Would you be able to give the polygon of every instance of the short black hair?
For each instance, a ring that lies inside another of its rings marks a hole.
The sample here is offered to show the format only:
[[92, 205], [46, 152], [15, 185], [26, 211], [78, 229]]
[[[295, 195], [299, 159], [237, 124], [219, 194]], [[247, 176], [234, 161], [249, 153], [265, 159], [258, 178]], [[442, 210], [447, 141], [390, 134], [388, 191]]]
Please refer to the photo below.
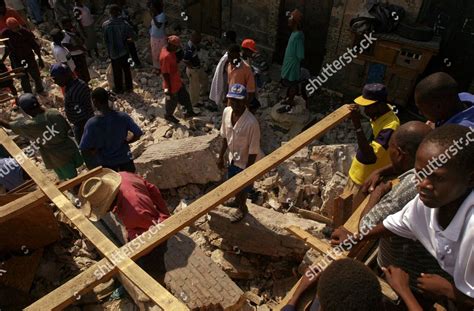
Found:
[[317, 291], [322, 310], [329, 311], [343, 311], [350, 310], [354, 311], [383, 310], [383, 296], [380, 285], [376, 276], [369, 268], [362, 263], [352, 259], [347, 258], [339, 260], [333, 262], [322, 272], [318, 283], [318, 287]]
[[51, 30], [50, 34], [53, 41], [53, 42], [57, 43], [61, 43], [61, 42], [64, 37], [63, 33], [62, 32], [59, 28], [53, 28], [55, 29]]
[[240, 53], [241, 51], [241, 47], [239, 45], [235, 44], [234, 44], [230, 46], [229, 45], [228, 51], [227, 49], [228, 53]]
[[[469, 133], [471, 132], [470, 138], [474, 140], [474, 128], [470, 128], [456, 124], [447, 124], [435, 129], [425, 137], [421, 144], [420, 148], [429, 143], [434, 144], [446, 150], [450, 149], [450, 158], [447, 163], [454, 166], [455, 169], [469, 174], [470, 173], [474, 172], [474, 141], [469, 141]], [[456, 149], [457, 153], [451, 152], [453, 145]], [[456, 140], [462, 148], [458, 148], [455, 144]]]
[[420, 145], [423, 140], [432, 130], [428, 125], [420, 121], [411, 121], [401, 125], [393, 134], [393, 138], [395, 141], [397, 146], [405, 152], [409, 154], [413, 159], [416, 157], [416, 153]]
[[101, 87], [98, 87], [91, 92], [91, 98], [95, 99], [100, 103], [104, 104], [108, 104], [109, 96], [109, 95], [108, 91]]
[[119, 5], [115, 4], [113, 4], [109, 6], [109, 14], [114, 17], [115, 17], [119, 16], [122, 9], [121, 9]]
[[235, 31], [231, 30], [224, 32], [224, 37], [229, 41], [235, 43], [237, 38], [237, 35]]
[[449, 104], [453, 102], [459, 101], [458, 92], [459, 94], [459, 88], [458, 84], [455, 79], [448, 74], [444, 72], [437, 72], [425, 78], [416, 85], [415, 92], [417, 100], [423, 103], [434, 103]]

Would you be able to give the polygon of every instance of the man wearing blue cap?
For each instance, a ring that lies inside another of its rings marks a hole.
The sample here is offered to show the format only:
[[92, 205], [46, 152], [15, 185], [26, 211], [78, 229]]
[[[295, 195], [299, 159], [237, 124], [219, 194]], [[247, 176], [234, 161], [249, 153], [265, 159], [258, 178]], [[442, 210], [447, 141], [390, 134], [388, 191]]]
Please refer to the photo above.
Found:
[[73, 126], [73, 130], [75, 138], [78, 144], [80, 143], [84, 130], [85, 125], [88, 120], [94, 116], [94, 112], [91, 101], [91, 91], [87, 83], [74, 76], [70, 68], [66, 64], [58, 63], [51, 66], [50, 74], [56, 84], [61, 87], [65, 87], [64, 99], [65, 111], [67, 119]]
[[[354, 104], [350, 106], [352, 112], [351, 116], [352, 122], [356, 130], [358, 146], [357, 153], [353, 160], [349, 173], [349, 179], [345, 190], [357, 194], [366, 180], [372, 172], [388, 165], [391, 163], [388, 151], [388, 143], [394, 131], [400, 126], [400, 122], [397, 116], [387, 103], [388, 94], [385, 86], [381, 84], [375, 83], [365, 85], [363, 91], [363, 95], [355, 99]], [[361, 126], [359, 106], [361, 107], [366, 115], [370, 118], [370, 122], [374, 139], [370, 142], [365, 136]]]
[[[231, 178], [250, 166], [255, 162], [260, 151], [260, 129], [258, 121], [252, 113], [246, 108], [247, 100], [248, 100], [246, 87], [240, 84], [232, 84], [227, 95], [230, 104], [224, 109], [221, 128], [221, 135], [224, 139], [224, 143], [219, 156], [219, 167], [223, 169], [225, 161], [224, 157], [227, 150], [229, 150], [228, 159], [229, 163], [228, 170], [228, 178]], [[233, 215], [232, 222], [237, 222], [243, 219], [248, 212], [246, 204], [248, 193], [253, 187], [249, 186], [237, 194], [234, 202], [227, 205], [230, 207], [238, 207], [237, 213]]]
[[[30, 157], [34, 155], [36, 150], [39, 150], [46, 168], [53, 169], [56, 173], [60, 180], [67, 180], [76, 177], [77, 173], [76, 169], [82, 165], [83, 161], [76, 144], [68, 135], [70, 128], [68, 123], [58, 110], [54, 109], [44, 109], [39, 103], [36, 97], [31, 93], [27, 93], [20, 96], [18, 103], [19, 107], [32, 118], [21, 118], [11, 122], [0, 119], [0, 126], [10, 129], [16, 134], [28, 138], [31, 142], [30, 146], [25, 149], [26, 156]], [[22, 162], [18, 158], [17, 162]]]

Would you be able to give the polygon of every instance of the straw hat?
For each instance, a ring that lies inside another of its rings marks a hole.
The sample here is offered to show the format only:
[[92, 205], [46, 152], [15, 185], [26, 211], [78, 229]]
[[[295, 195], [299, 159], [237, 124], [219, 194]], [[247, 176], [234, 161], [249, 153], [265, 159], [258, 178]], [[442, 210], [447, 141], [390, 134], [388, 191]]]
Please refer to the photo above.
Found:
[[121, 175], [110, 169], [103, 168], [100, 174], [85, 181], [81, 186], [79, 192], [79, 198], [82, 206], [81, 210], [86, 217], [95, 222], [100, 220], [109, 210], [117, 195], [121, 184]]

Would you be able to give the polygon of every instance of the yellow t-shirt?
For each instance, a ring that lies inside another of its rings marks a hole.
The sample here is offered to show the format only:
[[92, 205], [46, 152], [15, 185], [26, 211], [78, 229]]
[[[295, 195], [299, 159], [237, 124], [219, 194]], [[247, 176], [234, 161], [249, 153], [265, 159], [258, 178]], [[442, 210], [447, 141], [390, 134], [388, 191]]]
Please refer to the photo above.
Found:
[[371, 123], [374, 139], [370, 144], [373, 149], [377, 159], [375, 163], [369, 163], [364, 159], [362, 154], [358, 151], [352, 162], [351, 167], [349, 171], [349, 175], [353, 182], [359, 185], [362, 185], [372, 172], [390, 164], [391, 162], [388, 151], [388, 142], [392, 134], [400, 125], [399, 119], [393, 111], [390, 111], [385, 114]]

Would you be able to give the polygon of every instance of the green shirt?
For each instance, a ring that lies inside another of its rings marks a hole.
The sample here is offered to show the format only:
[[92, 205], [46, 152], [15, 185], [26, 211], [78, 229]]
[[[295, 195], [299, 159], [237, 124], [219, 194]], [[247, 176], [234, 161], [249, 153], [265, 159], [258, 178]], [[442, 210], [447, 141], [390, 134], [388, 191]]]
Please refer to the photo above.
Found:
[[292, 32], [286, 50], [282, 67], [281, 77], [290, 81], [300, 81], [300, 64], [304, 57], [304, 35], [302, 31], [298, 31], [296, 32]]
[[59, 111], [55, 109], [48, 109], [43, 113], [38, 115], [31, 119], [24, 118], [11, 122], [10, 126], [14, 133], [26, 137], [32, 142], [28, 147], [24, 149], [24, 153], [29, 157], [33, 156], [35, 150], [39, 150], [47, 169], [56, 169], [60, 168], [74, 160], [74, 156], [79, 152], [76, 144], [68, 135], [70, 127], [65, 118], [61, 115]]

